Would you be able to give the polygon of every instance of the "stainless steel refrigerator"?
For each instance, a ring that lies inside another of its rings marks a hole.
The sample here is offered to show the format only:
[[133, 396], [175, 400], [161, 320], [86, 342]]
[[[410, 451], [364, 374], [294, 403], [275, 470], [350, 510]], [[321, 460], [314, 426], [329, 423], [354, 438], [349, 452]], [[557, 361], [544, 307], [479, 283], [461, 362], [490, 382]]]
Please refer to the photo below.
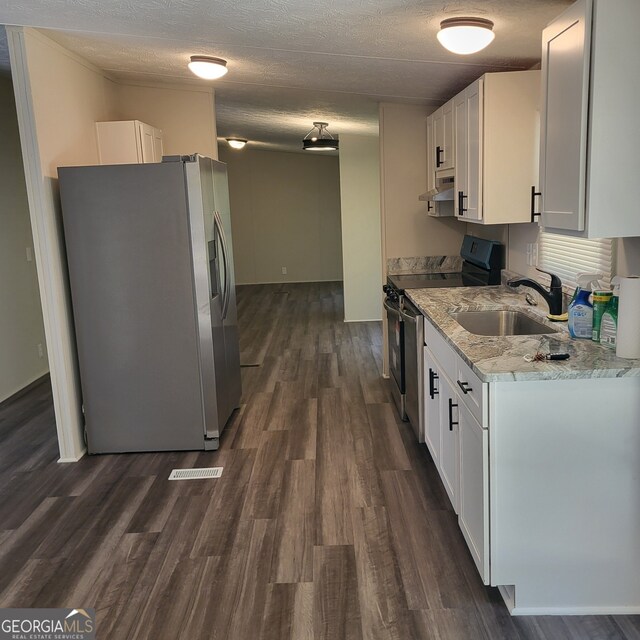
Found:
[[163, 158], [163, 163], [59, 168], [58, 173], [88, 449], [89, 453], [211, 449], [218, 448], [220, 435], [232, 412], [239, 406], [241, 393], [239, 349], [229, 199], [225, 164], [196, 155]]

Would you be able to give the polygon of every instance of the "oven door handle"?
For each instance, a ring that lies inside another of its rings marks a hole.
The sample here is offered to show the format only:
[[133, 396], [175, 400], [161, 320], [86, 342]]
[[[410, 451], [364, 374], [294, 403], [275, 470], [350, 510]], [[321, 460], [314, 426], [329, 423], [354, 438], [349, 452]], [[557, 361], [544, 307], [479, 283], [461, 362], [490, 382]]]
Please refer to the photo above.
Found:
[[418, 320], [418, 316], [411, 315], [407, 314], [401, 309], [399, 309], [399, 311], [400, 315], [405, 322], [407, 322], [417, 324]]
[[383, 305], [387, 311], [393, 314], [397, 315], [401, 322], [403, 321], [402, 315], [399, 309], [390, 305], [386, 300], [383, 300]]

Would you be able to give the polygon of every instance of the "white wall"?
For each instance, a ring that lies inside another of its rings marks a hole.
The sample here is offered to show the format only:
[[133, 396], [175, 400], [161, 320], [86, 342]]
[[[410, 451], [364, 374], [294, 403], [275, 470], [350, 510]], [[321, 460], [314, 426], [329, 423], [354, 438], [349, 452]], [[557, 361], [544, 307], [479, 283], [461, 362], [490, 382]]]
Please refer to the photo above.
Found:
[[[539, 225], [535, 224], [489, 225], [485, 226], [469, 224], [467, 228], [470, 234], [485, 238], [498, 240], [508, 245], [507, 260], [507, 267], [511, 270], [529, 277], [536, 278], [541, 277], [534, 267], [526, 264], [526, 248], [527, 244], [538, 242]], [[640, 238], [619, 238], [617, 242], [617, 255], [614, 271], [621, 275], [640, 275]]]
[[117, 119], [126, 120], [136, 119], [161, 129], [163, 133], [163, 146], [165, 155], [186, 155], [197, 153], [217, 159], [218, 155], [214, 97], [213, 90], [207, 85], [201, 87], [184, 85], [180, 86], [156, 86], [125, 84], [117, 83], [115, 87]]
[[216, 133], [213, 94], [209, 87], [197, 88], [119, 86], [105, 73], [35, 30], [8, 26], [7, 31], [12, 62], [31, 219], [47, 343], [61, 461], [77, 460], [84, 452], [81, 397], [61, 223], [61, 217], [57, 184], [57, 168], [61, 166], [98, 164], [98, 153], [95, 123], [102, 120], [133, 119], [148, 121], [163, 129], [166, 153], [201, 153], [216, 157]]
[[[239, 151], [230, 150], [224, 143], [220, 148], [220, 159], [228, 164], [235, 270], [237, 283], [304, 282], [342, 280], [339, 168], [338, 158], [313, 154], [275, 152], [246, 149]], [[282, 267], [287, 267], [287, 274], [282, 274]]]
[[418, 201], [418, 196], [426, 191], [426, 117], [428, 113], [423, 106], [389, 103], [382, 103], [380, 109], [381, 164], [382, 186], [383, 248], [385, 258], [437, 255], [458, 255], [466, 225], [452, 218], [434, 218], [426, 215], [426, 203]]
[[[122, 118], [155, 119], [168, 139], [167, 152], [188, 153], [199, 151], [215, 156], [215, 116], [212, 93], [207, 89], [200, 92], [186, 87], [184, 96], [175, 87], [152, 89], [148, 87], [120, 89], [105, 73], [32, 28], [7, 27], [15, 86], [28, 196], [49, 360], [61, 460], [68, 461], [78, 459], [84, 452], [81, 397], [64, 249], [57, 182], [58, 166], [98, 164], [95, 122]], [[184, 111], [192, 99], [192, 108], [184, 118], [152, 104], [153, 99], [166, 98], [168, 105]], [[140, 108], [136, 108], [136, 97], [140, 99]]]
[[617, 273], [624, 276], [635, 275], [640, 275], [640, 238], [625, 238], [618, 241]]
[[381, 297], [382, 276], [381, 265], [380, 177], [379, 148], [379, 137], [341, 134], [340, 139], [340, 180], [345, 321], [381, 320]]
[[57, 167], [62, 165], [98, 163], [95, 121], [111, 119], [115, 115], [113, 85], [100, 71], [35, 30], [7, 27], [19, 120], [31, 219], [48, 351], [55, 412], [61, 460], [75, 460], [84, 453], [81, 399], [70, 299], [68, 287], [57, 183]]
[[[26, 253], [27, 247], [33, 251], [33, 244], [13, 88], [10, 78], [0, 76], [0, 319], [0, 403], [4, 400], [46, 373], [48, 369], [45, 340], [35, 263], [27, 261]], [[42, 344], [43, 356], [38, 355], [37, 344]]]

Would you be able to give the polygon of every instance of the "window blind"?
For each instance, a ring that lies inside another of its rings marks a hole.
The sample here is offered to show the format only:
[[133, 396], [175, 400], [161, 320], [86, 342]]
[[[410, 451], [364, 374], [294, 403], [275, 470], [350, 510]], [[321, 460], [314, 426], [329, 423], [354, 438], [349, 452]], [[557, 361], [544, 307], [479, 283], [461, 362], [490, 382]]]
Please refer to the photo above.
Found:
[[603, 284], [609, 285], [612, 277], [614, 261], [615, 243], [614, 239], [586, 239], [543, 232], [541, 228], [539, 236], [539, 267], [547, 271], [557, 274], [565, 285], [572, 289], [577, 286], [577, 275], [583, 273], [599, 273], [605, 275], [602, 279]]

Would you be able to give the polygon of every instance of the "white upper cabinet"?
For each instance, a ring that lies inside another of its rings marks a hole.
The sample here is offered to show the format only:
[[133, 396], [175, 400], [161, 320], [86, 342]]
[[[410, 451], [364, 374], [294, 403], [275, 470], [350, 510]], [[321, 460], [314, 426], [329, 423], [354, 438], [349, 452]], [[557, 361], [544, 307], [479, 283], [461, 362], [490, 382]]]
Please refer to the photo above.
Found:
[[435, 186], [436, 175], [440, 172], [449, 172], [455, 167], [453, 112], [453, 100], [450, 100], [427, 118], [427, 169], [428, 173], [427, 184]]
[[640, 216], [635, 205], [640, 197], [640, 152], [640, 127], [637, 113], [640, 100], [640, 41], [637, 36], [637, 28], [640, 23], [640, 2], [636, 0], [617, 0], [611, 3], [600, 0], [580, 0], [568, 8], [544, 30], [542, 41], [542, 81], [540, 159], [540, 199], [541, 223], [546, 230], [592, 238], [640, 236]]
[[435, 148], [433, 120], [432, 116], [428, 116], [426, 125], [427, 137], [427, 191], [432, 191], [435, 187], [435, 154], [434, 150]]
[[541, 123], [540, 176], [541, 206], [542, 220], [545, 227], [580, 231], [584, 230], [584, 217], [587, 143], [589, 68], [589, 47], [591, 24], [591, 12], [589, 3], [582, 0], [572, 6], [543, 32], [542, 73], [543, 77], [542, 94], [543, 107]]
[[532, 186], [537, 183], [537, 163], [540, 75], [539, 70], [518, 72], [490, 73], [484, 75], [454, 98], [455, 178], [455, 215], [465, 221], [487, 224], [506, 224], [532, 221], [531, 198]]
[[127, 164], [161, 162], [163, 153], [162, 136], [161, 130], [137, 120], [121, 121], [100, 122], [96, 123], [100, 164]]
[[454, 140], [453, 117], [453, 101], [451, 100], [437, 110], [434, 119], [434, 133], [436, 149], [435, 150], [435, 163], [436, 171], [453, 169], [454, 165]]
[[427, 175], [427, 191], [431, 190], [435, 188], [435, 182], [436, 178], [435, 174], [436, 156], [435, 129], [434, 121], [438, 112], [436, 111], [427, 117], [426, 126], [426, 131]]
[[465, 220], [482, 221], [482, 135], [483, 99], [483, 78], [475, 82], [454, 98], [454, 105], [455, 149], [457, 161], [455, 180], [455, 215]]

